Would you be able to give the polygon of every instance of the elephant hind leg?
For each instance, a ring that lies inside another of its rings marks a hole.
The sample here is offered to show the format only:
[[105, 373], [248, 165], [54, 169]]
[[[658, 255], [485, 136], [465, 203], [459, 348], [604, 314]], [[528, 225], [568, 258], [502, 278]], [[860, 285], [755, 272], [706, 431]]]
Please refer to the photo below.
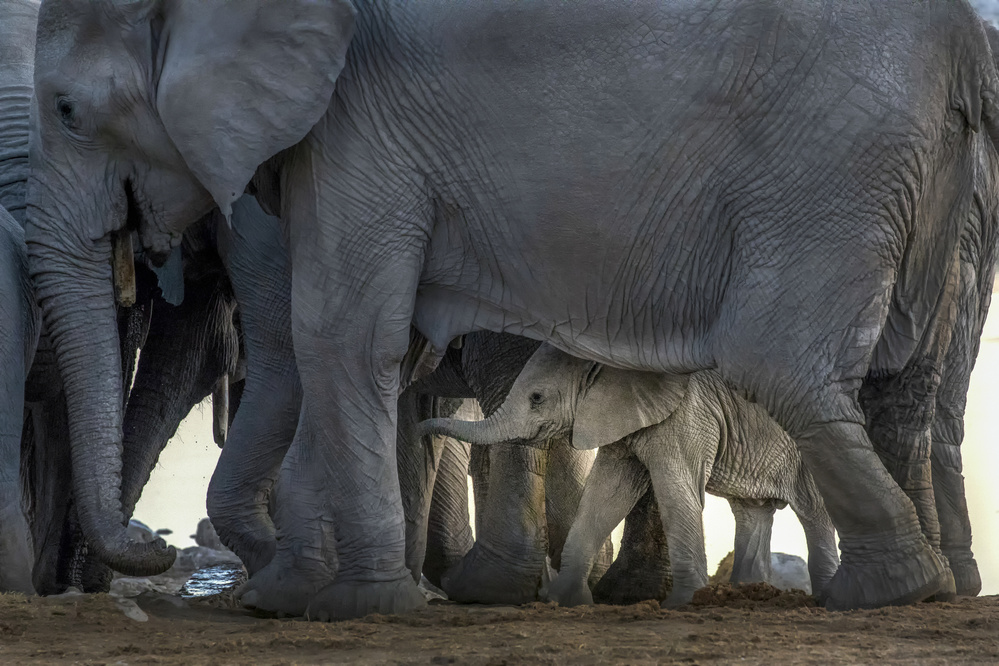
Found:
[[933, 490], [941, 528], [941, 550], [947, 558], [955, 579], [956, 594], [966, 596], [976, 596], [981, 592], [982, 582], [978, 566], [972, 551], [972, 532], [961, 466], [961, 455], [960, 446], [948, 444], [934, 436], [932, 448], [932, 470]]
[[729, 498], [729, 503], [735, 519], [735, 536], [733, 570], [731, 576], [731, 583], [773, 582], [773, 577], [771, 566], [771, 538], [774, 513], [782, 503], [772, 500], [764, 500]]
[[[838, 571], [826, 589], [825, 606], [838, 610], [916, 602], [947, 587], [950, 576], [944, 560], [927, 542], [911, 500], [884, 467], [864, 426], [865, 416], [855, 395], [868, 371], [891, 304], [893, 274], [887, 273], [876, 252], [825, 248], [826, 257], [804, 254], [797, 259], [817, 274], [784, 290], [775, 289], [770, 274], [740, 276], [738, 293], [725, 298], [732, 305], [717, 330], [726, 332], [713, 342], [720, 372], [731, 385], [752, 395], [794, 439], [839, 534], [842, 557]], [[829, 285], [851, 285], [849, 291], [828, 292]], [[808, 307], [812, 317], [801, 317], [801, 308]], [[828, 256], [837, 256], [838, 262], [828, 262]]]

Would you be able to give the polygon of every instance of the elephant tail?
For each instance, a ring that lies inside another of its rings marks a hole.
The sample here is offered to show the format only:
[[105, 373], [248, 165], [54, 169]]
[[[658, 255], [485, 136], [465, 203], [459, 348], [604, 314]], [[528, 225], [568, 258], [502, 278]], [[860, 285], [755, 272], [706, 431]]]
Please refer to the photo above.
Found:
[[[981, 20], [980, 24], [988, 47], [988, 57], [978, 64], [980, 91], [980, 123], [976, 122], [977, 118], [969, 117], [969, 123], [976, 131], [981, 125], [989, 136], [994, 147], [999, 151], [999, 30], [989, 22]], [[967, 108], [964, 113], [969, 114]]]

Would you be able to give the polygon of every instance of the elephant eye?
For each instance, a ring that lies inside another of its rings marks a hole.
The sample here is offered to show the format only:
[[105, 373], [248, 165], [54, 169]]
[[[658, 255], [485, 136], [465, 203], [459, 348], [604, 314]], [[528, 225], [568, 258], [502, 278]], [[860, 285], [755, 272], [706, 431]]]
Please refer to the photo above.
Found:
[[65, 97], [59, 97], [56, 103], [56, 109], [63, 124], [70, 128], [74, 128], [76, 119], [76, 108], [73, 102], [69, 99]]
[[532, 406], [538, 406], [544, 402], [544, 396], [539, 392], [533, 392], [529, 397]]

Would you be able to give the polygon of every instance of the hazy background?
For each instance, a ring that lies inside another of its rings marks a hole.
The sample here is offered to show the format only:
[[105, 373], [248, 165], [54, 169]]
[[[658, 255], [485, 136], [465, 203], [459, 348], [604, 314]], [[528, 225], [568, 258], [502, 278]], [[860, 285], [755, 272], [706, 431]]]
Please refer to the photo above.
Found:
[[[983, 578], [983, 594], [999, 594], [999, 533], [996, 529], [999, 510], [999, 484], [991, 476], [999, 467], [999, 448], [993, 445], [992, 438], [999, 425], [999, 405], [991, 397], [999, 395], [999, 315], [992, 314], [986, 324], [979, 356], [969, 392], [964, 449], [964, 472], [974, 534], [973, 548]], [[212, 439], [210, 402], [192, 411], [164, 452], [136, 508], [135, 517], [155, 529], [166, 528], [173, 530], [170, 542], [182, 548], [194, 544], [188, 537], [194, 533], [198, 520], [206, 516], [205, 501], [207, 485], [220, 451]], [[713, 573], [717, 564], [733, 547], [734, 521], [726, 501], [708, 495], [704, 517], [709, 573]], [[805, 557], [807, 553], [803, 533], [793, 513], [787, 509], [777, 512], [772, 541], [773, 551], [797, 554]]]

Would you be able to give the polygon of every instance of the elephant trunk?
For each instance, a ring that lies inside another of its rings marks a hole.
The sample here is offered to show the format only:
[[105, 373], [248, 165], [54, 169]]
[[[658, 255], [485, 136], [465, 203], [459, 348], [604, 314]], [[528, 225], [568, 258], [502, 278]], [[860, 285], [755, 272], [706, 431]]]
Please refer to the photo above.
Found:
[[64, 386], [70, 434], [73, 485], [82, 531], [93, 554], [114, 569], [129, 575], [154, 575], [169, 569], [175, 558], [175, 550], [161, 541], [137, 544], [126, 534], [120, 500], [122, 457], [122, 389], [120, 357], [111, 270], [111, 242], [108, 234], [95, 241], [86, 240], [72, 253], [66, 248], [67, 242], [81, 241], [62, 224], [56, 223], [48, 211], [68, 212], [68, 207], [44, 194], [37, 200], [38, 183], [30, 181], [27, 233], [30, 269], [47, 331], [50, 335]]
[[501, 410], [488, 418], [478, 421], [469, 421], [453, 418], [436, 418], [423, 421], [419, 424], [417, 433], [419, 437], [436, 435], [449, 437], [476, 445], [493, 445], [520, 439], [509, 425], [509, 420], [505, 418]]
[[234, 305], [221, 273], [211, 272], [187, 284], [184, 302], [178, 306], [156, 302], [124, 418], [124, 438], [122, 502], [126, 518], [130, 516], [148, 480], [160, 454], [190, 411], [214, 390], [221, 378], [234, 371], [238, 349], [237, 334], [232, 324]]

